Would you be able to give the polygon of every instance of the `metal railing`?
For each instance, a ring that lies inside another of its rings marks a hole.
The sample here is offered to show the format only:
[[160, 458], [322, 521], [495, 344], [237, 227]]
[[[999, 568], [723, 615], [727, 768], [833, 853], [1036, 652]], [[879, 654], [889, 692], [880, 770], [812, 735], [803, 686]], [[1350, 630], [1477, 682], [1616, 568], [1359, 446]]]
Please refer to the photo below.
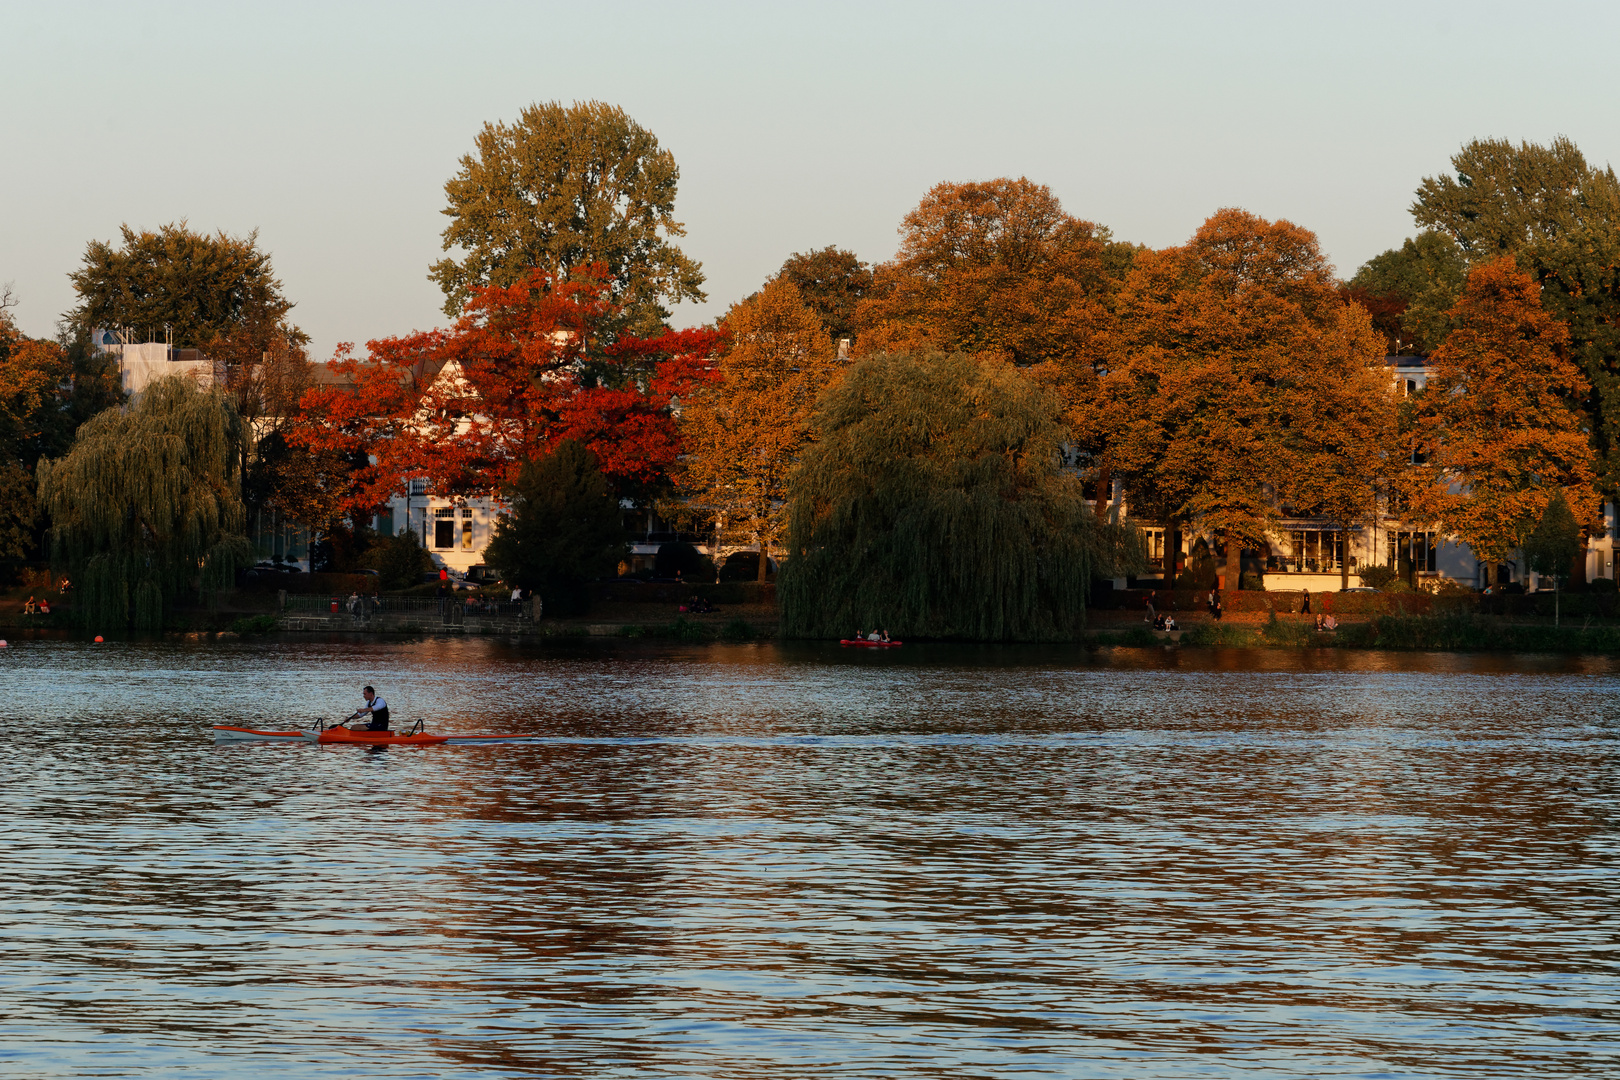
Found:
[[360, 597], [351, 601], [350, 597], [288, 594], [281, 610], [286, 615], [312, 615], [347, 616], [359, 622], [377, 618], [393, 619], [408, 616], [443, 620], [486, 619], [517, 619], [530, 617], [532, 602], [493, 601], [460, 597]]

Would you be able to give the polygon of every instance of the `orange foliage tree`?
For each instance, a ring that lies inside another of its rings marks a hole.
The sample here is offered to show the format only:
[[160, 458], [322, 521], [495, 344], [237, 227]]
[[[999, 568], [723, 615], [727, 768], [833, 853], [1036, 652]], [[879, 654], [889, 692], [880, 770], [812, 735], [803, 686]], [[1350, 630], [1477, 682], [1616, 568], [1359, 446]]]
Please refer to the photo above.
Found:
[[[1226, 540], [1226, 588], [1238, 588], [1239, 547], [1264, 545], [1284, 506], [1328, 511], [1342, 519], [1370, 513], [1393, 418], [1393, 401], [1379, 374], [1384, 348], [1364, 308], [1344, 302], [1313, 233], [1286, 221], [1273, 222], [1230, 208], [1211, 216], [1186, 246], [1138, 255], [1117, 299], [1117, 329], [1109, 336], [1099, 394], [1082, 419], [1083, 434], [1102, 446], [1104, 463], [1125, 480], [1133, 514], [1167, 522], [1174, 534], [1182, 523]], [[1338, 472], [1334, 485], [1322, 483], [1323, 472]]]
[[1107, 230], [1067, 214], [1049, 188], [1022, 178], [982, 182], [937, 184], [903, 220], [901, 249], [894, 261], [878, 266], [870, 293], [856, 310], [861, 353], [929, 351], [991, 353], [1021, 365], [1066, 360], [1085, 352], [1106, 320], [1106, 301], [1133, 249], [1111, 242]]
[[515, 286], [476, 288], [454, 327], [370, 341], [364, 362], [345, 344], [330, 366], [353, 388], [316, 387], [302, 397], [307, 421], [294, 437], [301, 446], [367, 462], [355, 471], [343, 504], [352, 516], [363, 516], [420, 477], [440, 496], [471, 497], [498, 494], [509, 486], [524, 462], [536, 460], [561, 440], [574, 439], [592, 451], [617, 494], [640, 498], [658, 489], [676, 458], [679, 446], [670, 398], [709, 376], [708, 358], [717, 351], [723, 335], [713, 330], [666, 331], [649, 339], [612, 332], [620, 313], [601, 265], [561, 281], [537, 269]]
[[678, 476], [693, 505], [723, 521], [723, 527], [756, 541], [760, 546], [759, 579], [765, 580], [769, 550], [779, 548], [787, 527], [788, 477], [810, 437], [810, 417], [818, 395], [835, 377], [839, 366], [821, 317], [803, 302], [799, 288], [778, 277], [756, 295], [732, 307], [725, 323], [732, 345], [719, 362], [715, 380], [696, 387], [681, 404], [681, 434], [687, 450]]
[[1509, 255], [1471, 270], [1461, 298], [1450, 313], [1453, 328], [1430, 358], [1434, 370], [1412, 408], [1411, 431], [1418, 464], [1412, 470], [1410, 492], [1412, 514], [1431, 518], [1466, 542], [1483, 562], [1500, 563], [1524, 543], [1555, 491], [1561, 491], [1578, 520], [1591, 527], [1599, 520], [1594, 456], [1580, 405], [1590, 386], [1569, 355], [1569, 334], [1564, 324], [1542, 309], [1540, 286]]

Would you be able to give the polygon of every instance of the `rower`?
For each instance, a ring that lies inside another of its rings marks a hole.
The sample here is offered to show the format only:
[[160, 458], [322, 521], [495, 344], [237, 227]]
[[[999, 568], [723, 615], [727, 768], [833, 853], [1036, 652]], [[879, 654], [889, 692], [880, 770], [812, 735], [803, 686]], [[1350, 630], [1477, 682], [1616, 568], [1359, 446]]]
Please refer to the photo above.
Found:
[[345, 723], [369, 714], [370, 719], [366, 731], [387, 731], [389, 722], [389, 709], [385, 700], [375, 694], [374, 688], [368, 685], [363, 688], [364, 705], [344, 720]]

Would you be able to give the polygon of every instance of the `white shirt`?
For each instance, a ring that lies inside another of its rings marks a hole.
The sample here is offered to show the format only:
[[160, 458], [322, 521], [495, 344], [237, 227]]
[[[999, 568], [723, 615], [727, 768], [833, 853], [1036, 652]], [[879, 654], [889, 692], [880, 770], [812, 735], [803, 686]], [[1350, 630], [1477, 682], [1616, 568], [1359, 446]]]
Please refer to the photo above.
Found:
[[379, 711], [388, 707], [384, 699], [379, 696], [374, 696], [370, 702], [361, 707], [360, 712], [374, 712]]

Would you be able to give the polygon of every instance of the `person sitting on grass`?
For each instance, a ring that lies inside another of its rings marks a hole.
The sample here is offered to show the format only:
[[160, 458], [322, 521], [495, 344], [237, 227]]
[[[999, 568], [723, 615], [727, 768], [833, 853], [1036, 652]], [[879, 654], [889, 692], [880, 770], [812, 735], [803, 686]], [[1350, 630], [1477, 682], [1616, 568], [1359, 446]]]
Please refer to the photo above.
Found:
[[31, 616], [35, 614], [36, 610], [36, 604], [34, 596], [30, 595], [23, 605], [22, 613], [26, 616]]

